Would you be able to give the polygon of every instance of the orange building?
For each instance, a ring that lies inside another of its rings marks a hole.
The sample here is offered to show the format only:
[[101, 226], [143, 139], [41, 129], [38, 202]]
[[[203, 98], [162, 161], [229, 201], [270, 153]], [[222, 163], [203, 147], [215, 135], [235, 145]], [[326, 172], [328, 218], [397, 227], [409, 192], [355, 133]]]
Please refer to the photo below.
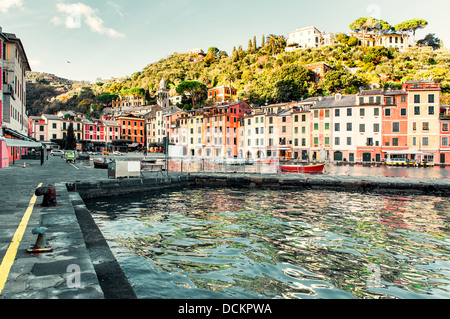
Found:
[[116, 118], [116, 122], [120, 125], [121, 129], [121, 139], [126, 139], [131, 141], [135, 143], [139, 143], [141, 146], [145, 146], [145, 120], [143, 117], [139, 117], [135, 115], [130, 114], [121, 116]]
[[208, 100], [210, 100], [216, 102], [221, 102], [221, 103], [225, 102], [232, 101], [235, 96], [236, 98], [237, 92], [237, 90], [233, 88], [226, 86], [221, 86], [213, 88], [212, 88], [208, 90], [207, 95], [208, 93]]

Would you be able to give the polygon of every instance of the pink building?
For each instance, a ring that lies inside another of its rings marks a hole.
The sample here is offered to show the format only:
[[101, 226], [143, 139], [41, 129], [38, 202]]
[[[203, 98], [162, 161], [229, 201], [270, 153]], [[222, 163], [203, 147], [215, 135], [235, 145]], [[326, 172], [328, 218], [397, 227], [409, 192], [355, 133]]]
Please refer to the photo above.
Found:
[[450, 164], [450, 106], [446, 105], [447, 106], [441, 106], [439, 125], [440, 125], [440, 142], [439, 149], [440, 157], [439, 162], [442, 164], [447, 163], [445, 164]]
[[37, 141], [48, 141], [48, 125], [45, 120], [41, 117], [35, 116], [30, 116], [28, 119], [28, 126], [29, 136]]

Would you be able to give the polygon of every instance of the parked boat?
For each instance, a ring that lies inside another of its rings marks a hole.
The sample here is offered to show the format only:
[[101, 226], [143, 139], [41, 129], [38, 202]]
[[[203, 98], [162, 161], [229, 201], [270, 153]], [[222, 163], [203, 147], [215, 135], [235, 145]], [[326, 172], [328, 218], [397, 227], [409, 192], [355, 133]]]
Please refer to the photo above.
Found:
[[110, 163], [113, 161], [106, 158], [103, 159], [94, 159], [93, 158], [94, 168], [107, 169], [109, 164]]
[[325, 165], [325, 163], [321, 164], [310, 165], [296, 164], [282, 164], [281, 163], [280, 168], [282, 172], [305, 173], [319, 173], [323, 172]]

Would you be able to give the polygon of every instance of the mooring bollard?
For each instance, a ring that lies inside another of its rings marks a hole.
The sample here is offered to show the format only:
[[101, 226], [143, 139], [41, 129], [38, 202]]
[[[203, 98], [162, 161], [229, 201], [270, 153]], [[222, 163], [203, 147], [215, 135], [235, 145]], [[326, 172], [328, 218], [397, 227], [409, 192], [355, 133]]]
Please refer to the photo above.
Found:
[[32, 253], [38, 253], [49, 252], [53, 251], [52, 247], [47, 243], [46, 236], [46, 229], [42, 227], [37, 227], [32, 230], [32, 233], [38, 235], [36, 242], [33, 246], [32, 244], [28, 250], [27, 248], [27, 252]]
[[56, 192], [55, 188], [51, 186], [46, 186], [48, 187], [40, 187], [36, 189], [35, 194], [37, 196], [44, 196], [43, 201], [41, 205], [45, 207], [50, 207], [55, 206], [57, 205], [56, 196]]

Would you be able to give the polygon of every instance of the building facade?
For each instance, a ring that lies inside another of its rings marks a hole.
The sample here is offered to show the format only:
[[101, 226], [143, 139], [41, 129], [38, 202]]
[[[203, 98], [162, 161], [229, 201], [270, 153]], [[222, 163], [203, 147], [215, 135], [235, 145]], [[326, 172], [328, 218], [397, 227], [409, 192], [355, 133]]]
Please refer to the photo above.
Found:
[[2, 101], [2, 118], [1, 123], [2, 135], [6, 137], [25, 139], [28, 137], [28, 117], [26, 111], [26, 72], [31, 70], [25, 50], [20, 39], [13, 34], [9, 33], [3, 33], [2, 36], [2, 90], [3, 94]]

